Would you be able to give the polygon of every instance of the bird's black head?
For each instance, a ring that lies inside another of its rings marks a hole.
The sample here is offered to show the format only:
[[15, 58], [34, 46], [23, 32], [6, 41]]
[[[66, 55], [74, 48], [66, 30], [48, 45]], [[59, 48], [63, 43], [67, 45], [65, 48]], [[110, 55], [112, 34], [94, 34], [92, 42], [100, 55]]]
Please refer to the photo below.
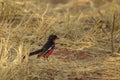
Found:
[[59, 39], [57, 36], [52, 34], [52, 35], [49, 36], [48, 40], [52, 40]]

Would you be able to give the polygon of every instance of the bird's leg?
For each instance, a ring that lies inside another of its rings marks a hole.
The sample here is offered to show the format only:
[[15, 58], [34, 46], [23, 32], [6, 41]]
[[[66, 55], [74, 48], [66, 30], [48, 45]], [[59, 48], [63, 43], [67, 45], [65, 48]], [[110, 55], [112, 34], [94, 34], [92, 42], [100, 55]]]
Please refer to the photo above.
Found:
[[48, 56], [44, 55], [43, 57], [48, 61], [49, 61]]
[[49, 61], [48, 56], [47, 58], [45, 58], [48, 63]]
[[46, 60], [49, 61], [48, 57], [46, 57]]

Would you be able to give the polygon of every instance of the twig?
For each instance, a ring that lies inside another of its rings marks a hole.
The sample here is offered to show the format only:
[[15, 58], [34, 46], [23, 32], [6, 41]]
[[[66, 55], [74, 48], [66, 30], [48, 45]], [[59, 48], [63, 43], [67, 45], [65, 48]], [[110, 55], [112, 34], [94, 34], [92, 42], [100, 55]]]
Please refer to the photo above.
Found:
[[114, 34], [115, 22], [115, 17], [116, 19], [115, 15], [116, 17], [115, 13], [114, 11], [113, 18], [111, 30], [111, 54], [115, 53], [114, 52]]

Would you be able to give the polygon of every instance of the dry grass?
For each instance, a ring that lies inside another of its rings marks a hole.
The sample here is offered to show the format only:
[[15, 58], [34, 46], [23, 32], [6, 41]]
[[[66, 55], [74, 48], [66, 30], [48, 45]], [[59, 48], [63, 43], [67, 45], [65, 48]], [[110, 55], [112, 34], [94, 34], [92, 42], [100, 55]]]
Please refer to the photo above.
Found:
[[[58, 2], [52, 0], [51, 2], [46, 0], [34, 0], [36, 1], [28, 0], [23, 1], [19, 0], [0, 0], [0, 80], [63, 80], [116, 80], [120, 79], [120, 49], [120, 21], [119, 0], [103, 0], [99, 1], [93, 0], [68, 0], [61, 2], [58, 0]], [[35, 56], [28, 58], [24, 61], [21, 60], [23, 55], [27, 55], [30, 52], [40, 48], [45, 42], [50, 34], [56, 34], [61, 38], [57, 42], [57, 48], [54, 55], [50, 56], [48, 60], [42, 58], [38, 60]], [[112, 52], [115, 56], [111, 56], [111, 51], [111, 47], [114, 48], [114, 52]], [[114, 24], [114, 30], [112, 29]], [[115, 18], [112, 17], [115, 16]]]

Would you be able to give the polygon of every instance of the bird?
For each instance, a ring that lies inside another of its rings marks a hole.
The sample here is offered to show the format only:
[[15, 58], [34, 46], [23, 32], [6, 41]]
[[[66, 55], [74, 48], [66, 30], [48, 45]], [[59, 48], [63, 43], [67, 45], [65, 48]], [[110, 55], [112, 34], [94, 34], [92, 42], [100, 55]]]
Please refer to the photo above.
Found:
[[[41, 56], [45, 58], [48, 58], [53, 52], [55, 48], [55, 46], [56, 42], [55, 44], [56, 39], [59, 39], [57, 35], [51, 34], [48, 39], [47, 41], [42, 48], [37, 50], [30, 53], [29, 56], [37, 55], [37, 58], [41, 57]], [[22, 58], [25, 59], [25, 56]]]

